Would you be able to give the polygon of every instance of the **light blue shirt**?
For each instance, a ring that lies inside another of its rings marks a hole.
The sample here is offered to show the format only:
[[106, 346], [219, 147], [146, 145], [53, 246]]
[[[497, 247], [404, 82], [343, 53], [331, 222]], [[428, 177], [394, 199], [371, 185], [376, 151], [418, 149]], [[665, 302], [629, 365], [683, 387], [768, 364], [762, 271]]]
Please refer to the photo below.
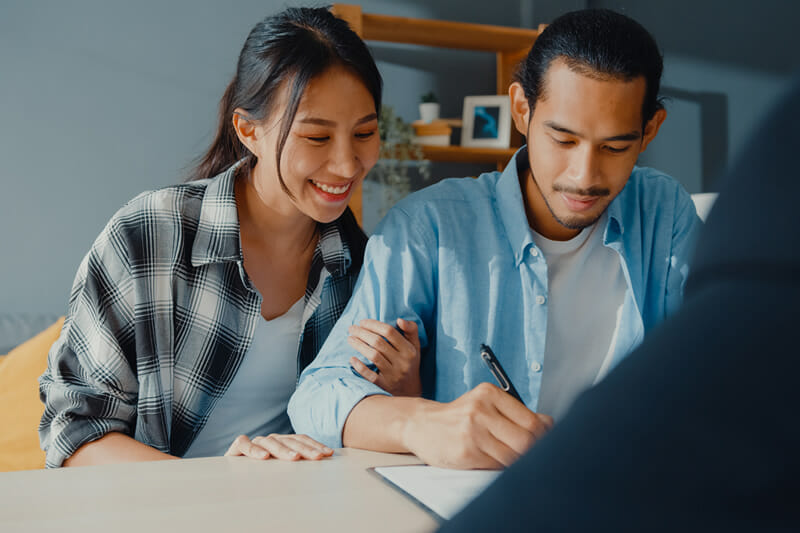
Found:
[[[352, 372], [348, 357], [359, 354], [347, 344], [347, 327], [367, 317], [393, 324], [399, 316], [418, 323], [422, 349], [421, 373], [424, 397], [444, 402], [452, 401], [481, 383], [494, 381], [479, 355], [479, 344], [490, 345], [529, 409], [537, 410], [544, 360], [548, 313], [547, 263], [541, 250], [536, 246], [525, 214], [517, 167], [518, 156], [527, 165], [526, 151], [520, 150], [502, 172], [483, 173], [479, 178], [448, 179], [407, 197], [391, 209], [368, 242], [364, 264], [351, 299], [313, 363], [303, 373], [287, 409], [296, 432], [305, 433], [331, 447], [341, 447], [342, 428], [352, 408], [365, 396], [388, 393]], [[696, 232], [701, 224], [689, 194], [675, 179], [652, 169], [635, 167], [625, 188], [609, 205], [602, 243], [619, 254], [627, 285], [610, 370], [643, 340], [644, 334], [679, 306], [688, 270], [687, 264]]]

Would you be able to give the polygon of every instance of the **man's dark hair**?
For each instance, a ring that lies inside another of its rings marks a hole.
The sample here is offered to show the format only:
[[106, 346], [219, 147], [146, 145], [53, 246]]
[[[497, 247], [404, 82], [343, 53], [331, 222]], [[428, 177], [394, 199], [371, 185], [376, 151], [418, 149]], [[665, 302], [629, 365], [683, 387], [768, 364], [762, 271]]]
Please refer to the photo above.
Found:
[[641, 24], [626, 16], [607, 9], [587, 9], [568, 13], [554, 20], [538, 37], [526, 58], [518, 67], [513, 79], [522, 85], [532, 113], [537, 101], [546, 97], [545, 90], [545, 75], [552, 62], [557, 59], [563, 60], [572, 71], [598, 79], [613, 79], [629, 81], [643, 75], [646, 82], [646, 91], [642, 107], [643, 126], [649, 121], [657, 110], [663, 107], [658, 95], [663, 67], [662, 55], [652, 35]]

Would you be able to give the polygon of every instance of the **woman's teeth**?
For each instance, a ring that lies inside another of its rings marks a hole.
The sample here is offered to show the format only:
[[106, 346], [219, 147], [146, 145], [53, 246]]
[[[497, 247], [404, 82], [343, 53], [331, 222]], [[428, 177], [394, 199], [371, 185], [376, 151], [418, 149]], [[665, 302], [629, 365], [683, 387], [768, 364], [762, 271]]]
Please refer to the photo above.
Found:
[[331, 186], [316, 182], [311, 181], [313, 184], [325, 192], [337, 195], [345, 193], [349, 189], [350, 185], [349, 183], [342, 186], [337, 187]]

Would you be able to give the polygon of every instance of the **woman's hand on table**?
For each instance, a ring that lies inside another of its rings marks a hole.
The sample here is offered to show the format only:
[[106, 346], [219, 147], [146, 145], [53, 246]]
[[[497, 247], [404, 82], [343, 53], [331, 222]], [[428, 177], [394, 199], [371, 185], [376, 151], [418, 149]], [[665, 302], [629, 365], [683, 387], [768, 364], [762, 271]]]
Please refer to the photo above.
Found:
[[318, 460], [333, 455], [332, 449], [312, 439], [306, 435], [289, 434], [285, 435], [279, 434], [273, 434], [266, 436], [260, 436], [249, 439], [245, 434], [237, 437], [224, 455], [229, 456], [245, 456], [258, 459], [274, 458], [288, 461], [307, 460]]

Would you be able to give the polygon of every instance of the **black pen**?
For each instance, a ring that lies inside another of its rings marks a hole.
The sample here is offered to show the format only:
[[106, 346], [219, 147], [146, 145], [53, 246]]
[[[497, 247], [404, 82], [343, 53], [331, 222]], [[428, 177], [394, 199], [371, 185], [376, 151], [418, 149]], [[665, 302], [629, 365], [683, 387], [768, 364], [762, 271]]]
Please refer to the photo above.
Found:
[[488, 367], [490, 371], [497, 381], [501, 389], [510, 394], [510, 395], [521, 403], [524, 403], [520, 396], [489, 346], [485, 344], [480, 344], [480, 354], [482, 359]]

